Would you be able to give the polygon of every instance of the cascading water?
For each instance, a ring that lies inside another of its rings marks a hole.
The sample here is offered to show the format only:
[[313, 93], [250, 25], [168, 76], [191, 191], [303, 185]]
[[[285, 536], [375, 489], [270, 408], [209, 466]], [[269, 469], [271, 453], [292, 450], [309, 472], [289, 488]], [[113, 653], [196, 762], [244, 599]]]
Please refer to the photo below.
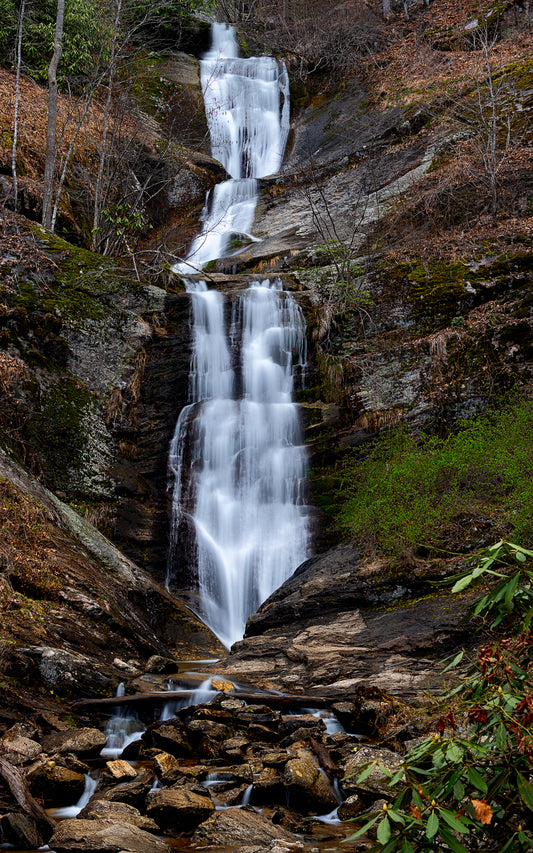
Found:
[[[280, 585], [308, 555], [308, 531], [304, 497], [306, 462], [296, 406], [292, 401], [294, 374], [305, 367], [305, 325], [301, 311], [279, 280], [254, 282], [235, 304], [229, 335], [225, 329], [223, 296], [200, 282], [185, 278], [187, 289], [192, 293], [193, 345], [190, 380], [190, 404], [181, 411], [170, 449], [169, 467], [174, 478], [173, 507], [167, 586], [181, 573], [180, 555], [197, 556], [198, 613], [227, 647], [242, 637], [248, 616]], [[234, 31], [219, 23], [213, 27], [213, 47], [202, 63], [202, 81], [214, 155], [224, 164], [232, 179], [216, 187], [203, 215], [203, 226], [186, 260], [177, 263], [174, 270], [185, 277], [226, 252], [232, 233], [250, 234], [258, 191], [256, 178], [279, 170], [288, 130], [288, 82], [285, 68], [272, 58], [238, 59]]]
[[257, 196], [257, 178], [277, 172], [280, 168], [289, 129], [289, 81], [285, 66], [273, 58], [267, 57], [244, 59], [238, 57], [238, 48], [233, 27], [218, 23], [212, 26], [212, 48], [201, 61], [201, 80], [213, 156], [221, 162], [232, 179], [216, 185], [202, 214], [203, 227], [191, 246], [187, 259], [176, 264], [172, 269], [183, 275], [199, 272], [210, 260], [223, 257], [233, 234], [249, 236], [254, 219]]

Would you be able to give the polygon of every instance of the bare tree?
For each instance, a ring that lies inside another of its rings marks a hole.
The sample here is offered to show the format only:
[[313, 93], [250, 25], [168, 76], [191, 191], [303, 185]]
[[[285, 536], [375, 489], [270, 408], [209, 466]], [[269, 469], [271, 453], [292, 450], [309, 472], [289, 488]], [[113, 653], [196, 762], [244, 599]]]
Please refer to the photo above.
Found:
[[498, 71], [493, 68], [493, 49], [497, 39], [497, 33], [490, 31], [486, 23], [476, 31], [471, 38], [471, 44], [475, 51], [475, 55], [472, 61], [476, 83], [473, 97], [470, 102], [457, 111], [457, 116], [471, 130], [470, 147], [481, 168], [474, 177], [482, 180], [490, 196], [490, 208], [493, 219], [497, 217], [500, 201], [500, 175], [514, 148], [519, 144], [521, 136], [513, 125], [517, 113], [511, 76], [505, 74], [505, 69]]
[[57, 0], [57, 7], [53, 55], [48, 68], [48, 114], [45, 164], [43, 184], [43, 201], [42, 224], [51, 229], [52, 221], [53, 178], [57, 152], [56, 147], [57, 101], [58, 92], [57, 81], [57, 70], [61, 56], [62, 46], [64, 11], [65, 0]]
[[19, 107], [20, 79], [22, 48], [22, 37], [26, 0], [21, 0], [19, 9], [17, 35], [16, 54], [15, 96], [13, 137], [12, 150], [12, 166], [13, 188], [13, 200], [15, 212], [18, 208], [18, 185], [16, 160], [18, 136]]

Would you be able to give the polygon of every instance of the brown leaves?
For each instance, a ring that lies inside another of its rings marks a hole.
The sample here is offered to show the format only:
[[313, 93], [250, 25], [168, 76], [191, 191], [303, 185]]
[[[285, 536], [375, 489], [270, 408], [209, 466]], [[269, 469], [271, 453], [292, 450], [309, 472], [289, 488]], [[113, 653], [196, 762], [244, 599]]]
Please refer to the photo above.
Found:
[[411, 813], [415, 819], [420, 820], [422, 816], [419, 808], [413, 805], [410, 805], [410, 809]]
[[490, 806], [486, 801], [482, 800], [472, 799], [472, 804], [474, 807], [476, 818], [483, 824], [487, 825], [491, 823], [493, 815], [493, 812]]

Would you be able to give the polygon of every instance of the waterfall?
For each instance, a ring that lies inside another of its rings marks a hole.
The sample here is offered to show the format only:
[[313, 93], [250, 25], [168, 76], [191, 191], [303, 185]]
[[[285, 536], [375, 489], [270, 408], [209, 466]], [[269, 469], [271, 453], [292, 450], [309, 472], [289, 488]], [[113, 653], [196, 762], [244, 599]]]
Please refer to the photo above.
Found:
[[227, 647], [243, 636], [247, 619], [307, 556], [309, 538], [305, 505], [306, 460], [296, 406], [292, 401], [295, 374], [305, 369], [305, 323], [300, 309], [279, 280], [255, 282], [234, 302], [231, 321], [226, 328], [223, 296], [188, 276], [227, 251], [232, 233], [249, 234], [253, 223], [257, 193], [257, 178], [279, 170], [288, 131], [288, 82], [285, 68], [270, 57], [239, 59], [234, 30], [223, 24], [213, 25], [213, 46], [201, 64], [201, 75], [213, 153], [232, 177], [215, 188], [202, 214], [203, 226], [186, 259], [177, 263], [173, 269], [184, 277], [192, 302], [192, 354], [190, 376], [190, 403], [181, 411], [170, 447], [169, 468], [172, 476], [173, 503], [167, 586], [184, 573], [181, 563], [195, 558], [198, 599], [194, 609]]

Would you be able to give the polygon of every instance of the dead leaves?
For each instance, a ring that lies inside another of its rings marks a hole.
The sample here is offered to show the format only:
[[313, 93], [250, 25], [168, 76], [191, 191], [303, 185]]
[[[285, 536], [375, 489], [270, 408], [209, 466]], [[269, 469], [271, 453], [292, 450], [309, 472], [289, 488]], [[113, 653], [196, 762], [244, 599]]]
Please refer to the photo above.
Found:
[[483, 825], [488, 825], [492, 822], [493, 812], [490, 806], [486, 801], [482, 800], [472, 799], [472, 804], [474, 808], [476, 817]]

